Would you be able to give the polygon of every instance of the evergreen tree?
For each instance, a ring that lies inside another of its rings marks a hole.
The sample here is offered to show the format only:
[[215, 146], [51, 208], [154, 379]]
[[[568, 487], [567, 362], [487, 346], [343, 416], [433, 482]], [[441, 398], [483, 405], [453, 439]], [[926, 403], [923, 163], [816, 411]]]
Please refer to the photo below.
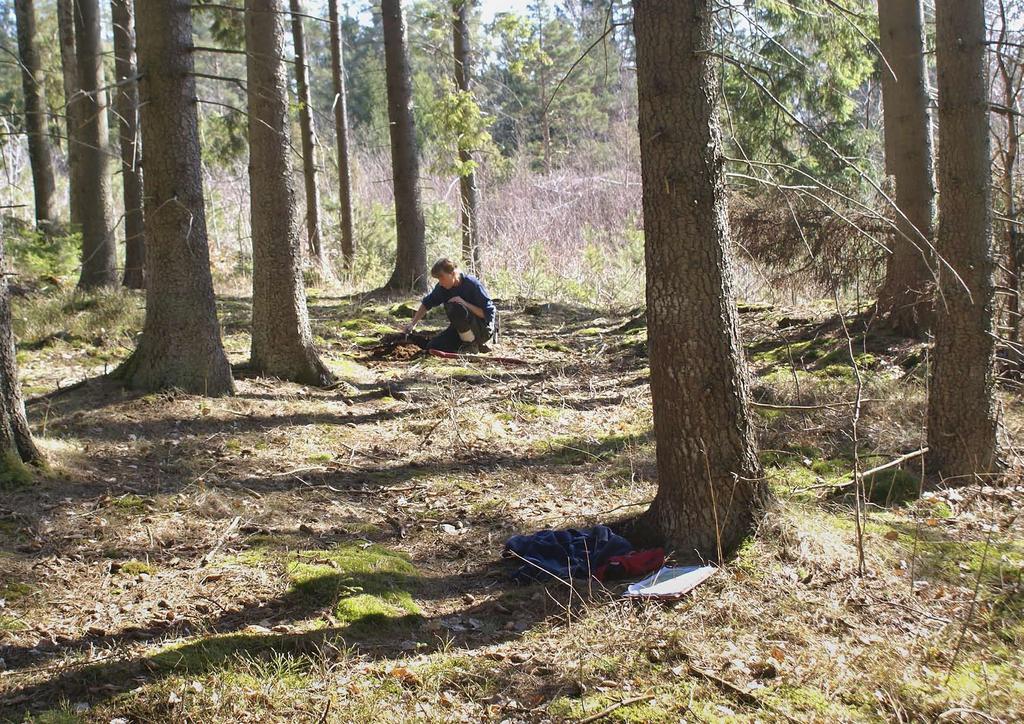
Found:
[[[0, 275], [0, 476], [11, 474], [20, 463], [32, 463], [41, 461], [41, 455], [33, 440], [27, 421], [17, 369], [15, 342], [11, 320], [10, 295], [7, 272]], [[7, 268], [2, 234], [0, 234], [0, 270], [6, 272]]]
[[111, 201], [109, 163], [109, 137], [100, 20], [99, 0], [75, 0], [74, 9], [75, 45], [79, 92], [74, 103], [79, 106], [75, 118], [79, 125], [73, 137], [79, 148], [76, 157], [81, 166], [80, 175], [72, 174], [81, 183], [77, 189], [73, 188], [82, 232], [82, 267], [78, 286], [84, 289], [117, 285], [116, 256]]
[[140, 129], [146, 156], [145, 232], [148, 243], [146, 258], [146, 317], [138, 347], [117, 372], [129, 386], [147, 390], [179, 388], [191, 393], [215, 396], [234, 392], [231, 369], [222, 346], [212, 283], [201, 172], [192, 45], [192, 24], [189, 0], [172, 0], [151, 4], [146, 0], [136, 0], [138, 62], [140, 74]]
[[720, 560], [750, 532], [759, 507], [766, 501], [767, 489], [758, 460], [748, 408], [748, 393], [731, 274], [721, 138], [714, 93], [717, 81], [713, 57], [701, 51], [712, 44], [712, 0], [634, 0], [647, 282], [647, 314], [659, 491], [643, 520], [682, 555]]
[[138, 85], [136, 80], [134, 15], [131, 0], [111, 0], [111, 13], [112, 17], [117, 87], [113, 91], [119, 137], [124, 208], [125, 262], [123, 282], [126, 287], [137, 289], [145, 288], [145, 234], [143, 216], [143, 184], [141, 162], [141, 146], [138, 142]]
[[334, 93], [331, 104], [334, 110], [335, 129], [339, 178], [339, 204], [342, 253], [345, 267], [350, 269], [354, 260], [354, 238], [352, 192], [350, 162], [347, 94], [345, 76], [345, 67], [337, 0], [329, 0], [328, 5], [330, 28], [331, 60], [333, 89]]
[[15, 0], [14, 4], [17, 21], [18, 50], [24, 96], [24, 116], [28, 139], [30, 164], [32, 173], [35, 203], [35, 215], [37, 226], [43, 229], [50, 227], [56, 220], [55, 179], [47, 127], [45, 91], [37, 37], [35, 9], [33, 0]]
[[318, 172], [317, 151], [314, 139], [315, 135], [309, 85], [309, 70], [307, 59], [301, 5], [299, 0], [290, 0], [291, 22], [295, 60], [294, 64], [299, 112], [304, 187], [306, 204], [305, 223], [308, 246], [319, 272], [323, 273], [325, 269], [325, 259], [323, 251], [320, 218], [320, 198], [317, 180]]
[[937, 0], [936, 5], [936, 58], [938, 85], [938, 208], [937, 251], [945, 263], [941, 265], [928, 390], [928, 465], [936, 473], [968, 483], [974, 475], [989, 473], [997, 467], [997, 423], [994, 392], [995, 337], [993, 332], [994, 268], [992, 249], [991, 180], [988, 85], [986, 81], [986, 46], [984, 0]]
[[284, 50], [284, 26], [285, 16], [283, 0], [245, 0], [245, 32], [249, 143], [250, 221], [253, 255], [253, 285], [251, 367], [259, 373], [313, 385], [328, 385], [334, 377], [320, 359], [313, 345], [301, 272], [301, 249], [290, 158], [291, 146]]
[[396, 267], [384, 288], [393, 291], [426, 291], [429, 285], [426, 265], [425, 228], [419, 186], [419, 163], [415, 124], [412, 107], [412, 92], [406, 29], [401, 0], [382, 0], [382, 12], [387, 78], [388, 105], [397, 236]]

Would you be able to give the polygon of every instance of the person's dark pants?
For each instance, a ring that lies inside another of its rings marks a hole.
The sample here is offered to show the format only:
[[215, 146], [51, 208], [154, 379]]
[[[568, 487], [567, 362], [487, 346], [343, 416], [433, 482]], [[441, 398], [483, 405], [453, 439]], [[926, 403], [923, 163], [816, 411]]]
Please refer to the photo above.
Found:
[[[448, 352], [458, 352], [463, 344], [481, 345], [490, 338], [491, 332], [484, 320], [477, 317], [459, 303], [448, 302], [443, 306], [450, 322], [449, 327], [430, 340], [427, 348]], [[474, 338], [471, 342], [464, 342], [460, 336], [460, 332], [466, 332], [472, 330]]]

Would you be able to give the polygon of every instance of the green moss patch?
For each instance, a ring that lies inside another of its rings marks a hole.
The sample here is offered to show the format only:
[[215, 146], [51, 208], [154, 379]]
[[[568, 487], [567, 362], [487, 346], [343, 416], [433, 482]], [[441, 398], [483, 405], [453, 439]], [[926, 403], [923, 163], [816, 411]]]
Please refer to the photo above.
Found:
[[639, 433], [610, 435], [594, 438], [575, 438], [557, 437], [538, 442], [537, 446], [554, 464], [581, 464], [589, 462], [605, 462], [630, 446], [644, 444], [650, 440], [651, 433]]
[[861, 712], [856, 707], [852, 708], [836, 697], [827, 695], [819, 689], [808, 686], [783, 685], [764, 693], [760, 698], [778, 710], [786, 712], [800, 720], [821, 721], [846, 721], [862, 719], [867, 712]]
[[138, 513], [144, 513], [152, 505], [151, 500], [135, 494], [126, 494], [115, 498], [111, 502], [112, 506], [127, 512]]
[[[547, 708], [547, 714], [557, 720], [576, 721], [595, 714], [625, 699], [630, 698], [630, 694], [624, 693], [614, 694], [608, 692], [596, 695], [588, 695], [581, 698], [560, 697], [552, 701]], [[658, 705], [657, 700], [649, 700], [626, 705], [616, 708], [603, 718], [604, 721], [637, 723], [662, 722], [675, 721], [676, 717], [672, 716], [671, 711]]]
[[1020, 702], [1024, 701], [1024, 679], [1021, 675], [1020, 660], [1016, 665], [988, 662], [967, 661], [958, 665], [948, 677], [945, 671], [936, 671], [928, 679], [911, 682], [903, 686], [903, 699], [916, 702], [921, 706], [922, 719], [934, 719], [943, 712], [957, 706], [986, 711], [1020, 711]]
[[136, 559], [134, 559], [124, 562], [118, 572], [126, 575], [153, 574], [155, 571], [154, 567], [147, 563]]
[[197, 674], [234, 665], [242, 661], [289, 652], [302, 651], [310, 647], [311, 642], [302, 636], [240, 633], [205, 637], [199, 640], [171, 645], [153, 656], [149, 661], [155, 670], [172, 670], [178, 674]]
[[33, 481], [34, 476], [32, 471], [20, 458], [17, 454], [11, 451], [6, 451], [0, 457], [0, 490], [11, 490], [27, 486]]
[[541, 349], [566, 353], [571, 352], [571, 348], [564, 344], [559, 342], [547, 341], [536, 344], [537, 347]]
[[333, 549], [322, 551], [302, 551], [295, 554], [285, 567], [292, 586], [289, 595], [310, 607], [332, 607], [334, 615], [341, 623], [357, 626], [392, 624], [418, 619], [422, 613], [411, 596], [421, 577], [406, 556], [381, 546], [360, 544], [345, 544]]
[[498, 419], [507, 420], [512, 420], [518, 418], [538, 419], [541, 418], [556, 418], [560, 416], [562, 410], [546, 405], [540, 404], [518, 403], [512, 403], [510, 412], [497, 414]]
[[28, 628], [26, 624], [21, 619], [14, 616], [4, 614], [0, 614], [0, 631], [12, 632], [24, 630]]
[[0, 586], [0, 599], [4, 599], [9, 603], [23, 599], [32, 594], [36, 589], [31, 585], [21, 582], [7, 582]]

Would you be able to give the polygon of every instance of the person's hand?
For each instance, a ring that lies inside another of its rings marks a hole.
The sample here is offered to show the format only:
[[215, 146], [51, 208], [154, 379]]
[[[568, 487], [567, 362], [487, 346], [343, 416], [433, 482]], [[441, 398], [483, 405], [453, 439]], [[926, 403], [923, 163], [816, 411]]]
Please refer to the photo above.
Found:
[[462, 296], [455, 296], [451, 298], [450, 297], [449, 302], [450, 302], [459, 304], [466, 308], [467, 302], [460, 297]]
[[396, 328], [401, 332], [407, 335], [413, 331], [414, 325], [410, 323], [403, 324], [397, 325], [396, 324]]

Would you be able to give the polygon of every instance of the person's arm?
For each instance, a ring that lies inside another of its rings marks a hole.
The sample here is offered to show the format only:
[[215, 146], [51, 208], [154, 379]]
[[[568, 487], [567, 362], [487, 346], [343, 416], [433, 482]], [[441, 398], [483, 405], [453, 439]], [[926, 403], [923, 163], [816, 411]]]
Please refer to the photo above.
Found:
[[456, 296], [449, 300], [450, 301], [460, 304], [478, 318], [483, 319], [486, 317], [485, 311], [481, 308], [468, 302], [464, 298]]
[[408, 324], [404, 325], [405, 334], [411, 333], [414, 328], [423, 318], [426, 314], [428, 310], [426, 306], [421, 302], [413, 317]]

